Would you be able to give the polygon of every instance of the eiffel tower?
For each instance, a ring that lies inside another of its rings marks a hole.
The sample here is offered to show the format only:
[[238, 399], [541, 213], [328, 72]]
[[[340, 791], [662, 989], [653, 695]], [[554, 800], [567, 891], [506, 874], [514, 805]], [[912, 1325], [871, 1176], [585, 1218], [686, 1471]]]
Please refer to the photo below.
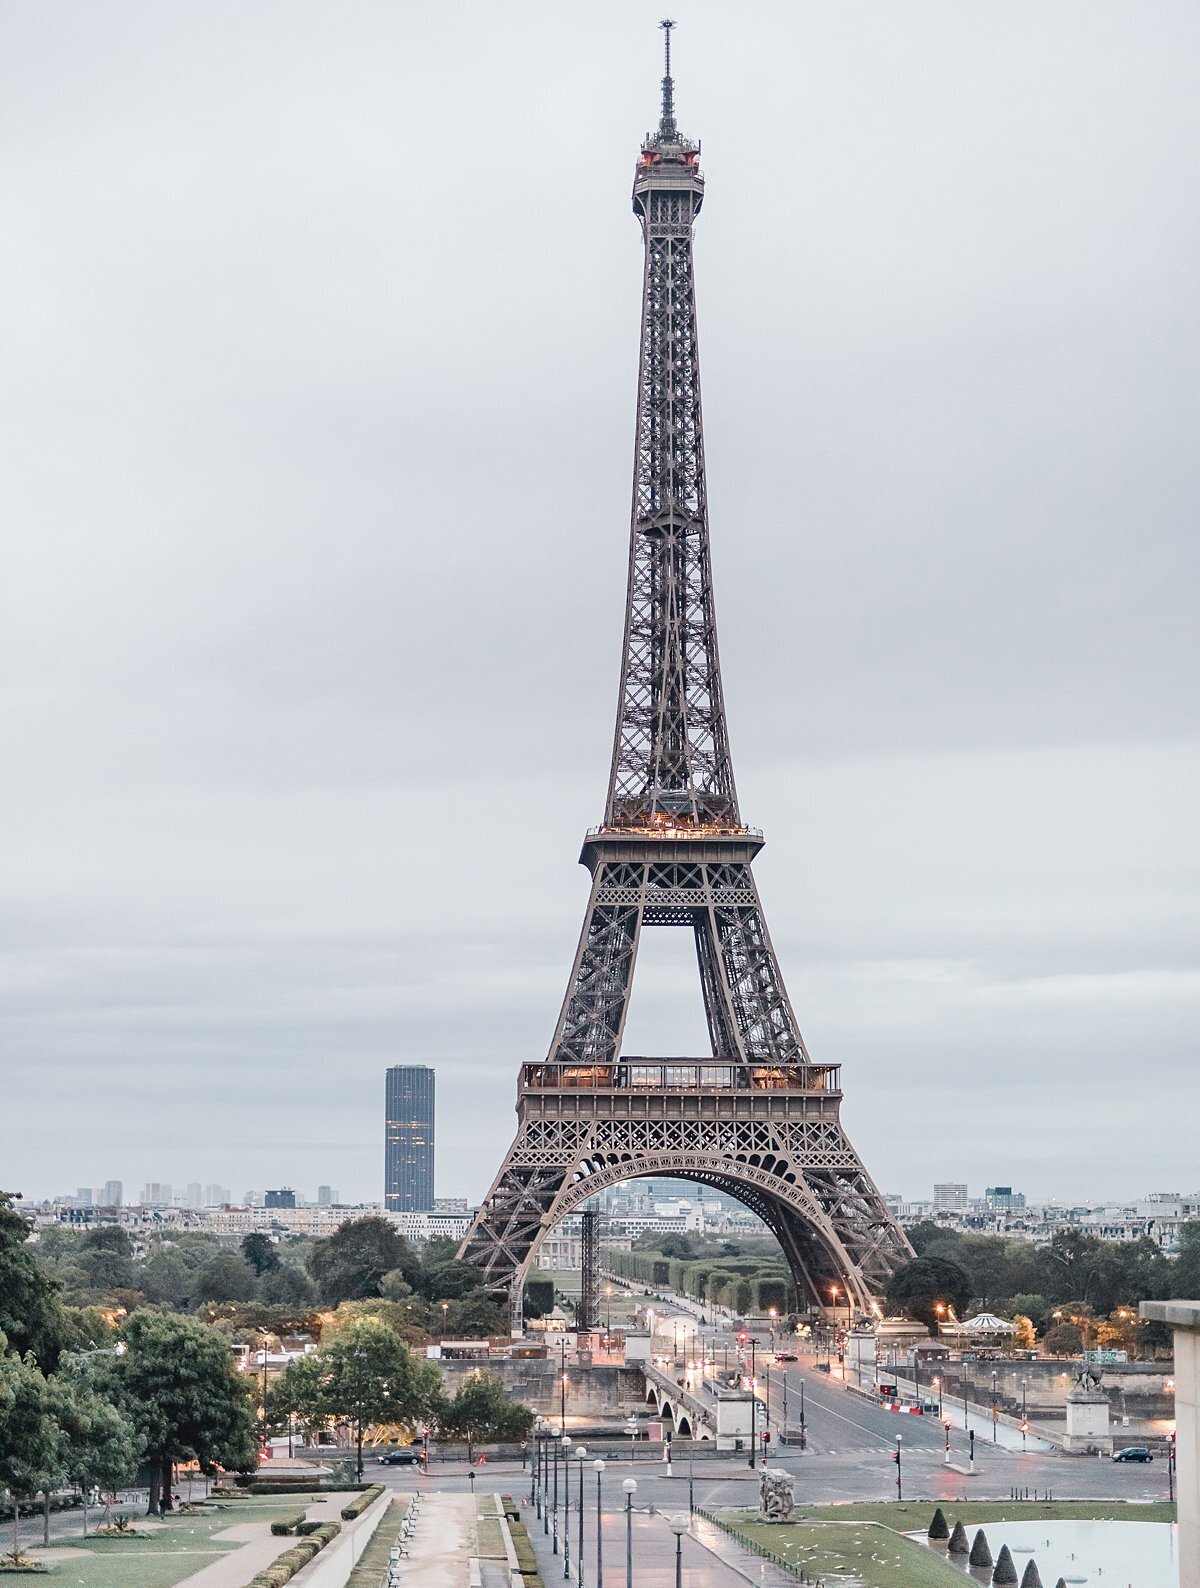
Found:
[[[741, 822], [722, 698], [710, 561], [693, 260], [693, 227], [705, 193], [698, 148], [677, 130], [670, 57], [671, 27], [667, 22], [660, 126], [641, 144], [632, 197], [645, 245], [634, 487], [623, 659], [614, 750], [604, 822], [586, 834], [580, 857], [593, 881], [570, 980], [547, 1059], [521, 1067], [517, 1135], [463, 1243], [460, 1256], [480, 1266], [520, 1330], [524, 1278], [544, 1234], [600, 1191], [636, 1176], [682, 1177], [727, 1192], [762, 1218], [781, 1243], [803, 1305], [829, 1306], [831, 1289], [866, 1309], [911, 1249], [840, 1125], [840, 1067], [812, 1062], [803, 1040], [774, 954], [751, 868], [764, 837]], [[684, 928], [694, 933], [711, 1053], [668, 1059], [626, 1056], [622, 1037], [641, 932], [648, 927]]]

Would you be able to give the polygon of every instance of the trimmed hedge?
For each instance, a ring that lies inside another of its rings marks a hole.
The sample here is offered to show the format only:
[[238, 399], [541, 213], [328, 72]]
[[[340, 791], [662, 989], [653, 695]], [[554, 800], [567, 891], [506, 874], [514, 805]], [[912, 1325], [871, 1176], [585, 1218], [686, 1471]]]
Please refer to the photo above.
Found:
[[375, 1484], [367, 1488], [353, 1501], [342, 1509], [340, 1513], [343, 1520], [349, 1521], [360, 1517], [385, 1491], [385, 1485]]
[[509, 1522], [509, 1531], [512, 1542], [518, 1569], [526, 1588], [544, 1588], [537, 1561], [526, 1526], [518, 1520]]
[[251, 1579], [246, 1588], [282, 1588], [330, 1542], [341, 1530], [338, 1523], [326, 1523], [319, 1525], [313, 1533], [299, 1541]]
[[322, 1526], [327, 1525], [317, 1520], [312, 1520], [302, 1519], [298, 1524], [296, 1528], [297, 1534], [302, 1537], [309, 1536], [318, 1531]]
[[286, 1536], [298, 1531], [300, 1526], [306, 1520], [306, 1513], [302, 1511], [294, 1516], [273, 1521], [270, 1526], [271, 1534], [278, 1536]]

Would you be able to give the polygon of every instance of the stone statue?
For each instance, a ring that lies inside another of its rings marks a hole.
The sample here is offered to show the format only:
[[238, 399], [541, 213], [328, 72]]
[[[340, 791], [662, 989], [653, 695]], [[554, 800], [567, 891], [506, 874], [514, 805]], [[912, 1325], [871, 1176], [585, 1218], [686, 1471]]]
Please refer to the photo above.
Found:
[[781, 1469], [763, 1468], [760, 1477], [760, 1518], [769, 1522], [787, 1522], [793, 1520], [794, 1508], [794, 1480], [791, 1474]]
[[1102, 1373], [1098, 1367], [1090, 1363], [1084, 1362], [1080, 1366], [1076, 1376], [1075, 1390], [1087, 1394], [1092, 1393], [1099, 1389]]

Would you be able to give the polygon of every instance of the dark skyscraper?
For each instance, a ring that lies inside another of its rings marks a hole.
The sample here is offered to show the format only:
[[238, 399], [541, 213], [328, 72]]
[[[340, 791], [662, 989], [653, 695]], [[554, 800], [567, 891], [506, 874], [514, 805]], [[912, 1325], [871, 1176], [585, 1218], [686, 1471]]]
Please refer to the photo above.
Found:
[[426, 1066], [397, 1066], [387, 1069], [386, 1087], [385, 1207], [390, 1211], [430, 1210], [434, 1205], [435, 1071]]

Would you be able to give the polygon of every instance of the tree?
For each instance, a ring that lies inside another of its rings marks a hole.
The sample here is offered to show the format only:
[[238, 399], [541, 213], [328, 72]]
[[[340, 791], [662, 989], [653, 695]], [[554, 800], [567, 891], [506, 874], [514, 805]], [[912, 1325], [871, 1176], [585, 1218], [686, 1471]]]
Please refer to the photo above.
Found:
[[416, 1360], [394, 1331], [378, 1317], [358, 1317], [307, 1360], [318, 1364], [311, 1372], [318, 1404], [328, 1416], [351, 1422], [355, 1430], [358, 1477], [363, 1475], [362, 1449], [365, 1428], [374, 1423], [413, 1428], [434, 1402], [440, 1388], [440, 1377], [434, 1365]]
[[279, 1268], [281, 1260], [274, 1244], [266, 1234], [258, 1232], [245, 1235], [241, 1242], [241, 1255], [259, 1277]]
[[134, 1289], [138, 1287], [139, 1276], [137, 1266], [128, 1255], [110, 1247], [95, 1247], [81, 1252], [72, 1268], [76, 1286], [81, 1284], [90, 1290], [107, 1294], [119, 1289]]
[[524, 1314], [526, 1318], [535, 1319], [545, 1317], [554, 1307], [554, 1288], [553, 1279], [547, 1275], [537, 1274], [531, 1276], [526, 1282], [524, 1293]]
[[307, 1276], [296, 1264], [289, 1262], [279, 1262], [277, 1266], [264, 1272], [259, 1279], [256, 1289], [256, 1298], [266, 1304], [276, 1306], [302, 1306], [313, 1302], [313, 1287]]
[[81, 1243], [82, 1251], [109, 1251], [126, 1258], [132, 1258], [134, 1254], [133, 1241], [127, 1230], [120, 1226], [100, 1225], [85, 1230]]
[[1012, 1342], [1014, 1348], [1018, 1350], [1032, 1350], [1036, 1344], [1036, 1332], [1031, 1318], [1021, 1313], [1014, 1313], [1013, 1322], [1016, 1330]]
[[60, 1433], [57, 1461], [59, 1478], [77, 1486], [83, 1495], [83, 1529], [86, 1536], [89, 1492], [94, 1489], [110, 1492], [131, 1481], [137, 1471], [138, 1435], [132, 1424], [113, 1403], [101, 1396], [91, 1384], [62, 1373], [54, 1375], [48, 1382], [49, 1406]]
[[30, 1230], [26, 1220], [16, 1211], [14, 1195], [0, 1191], [0, 1332], [6, 1339], [6, 1349], [19, 1357], [31, 1352], [44, 1372], [52, 1371], [57, 1364], [61, 1343], [63, 1324], [59, 1287], [42, 1269], [27, 1246]]
[[482, 1339], [492, 1335], [508, 1334], [510, 1325], [508, 1315], [504, 1307], [498, 1303], [485, 1291], [478, 1289], [452, 1304], [446, 1317], [446, 1331], [452, 1337], [462, 1339]]
[[1193, 1298], [1200, 1295], [1200, 1222], [1190, 1221], [1182, 1225], [1179, 1234], [1179, 1251], [1167, 1284], [1167, 1295], [1171, 1298]]
[[60, 1433], [51, 1413], [46, 1381], [31, 1352], [23, 1356], [7, 1353], [7, 1338], [0, 1332], [0, 1488], [7, 1488], [12, 1495], [14, 1528], [13, 1553], [14, 1564], [20, 1557], [18, 1526], [20, 1500], [30, 1498], [56, 1481]]
[[243, 1257], [229, 1251], [219, 1251], [209, 1258], [197, 1272], [192, 1283], [192, 1295], [196, 1301], [249, 1301], [256, 1296], [256, 1273], [251, 1264]]
[[447, 1439], [464, 1439], [469, 1437], [477, 1441], [516, 1441], [527, 1437], [533, 1421], [533, 1413], [528, 1407], [511, 1399], [498, 1375], [477, 1371], [467, 1375], [452, 1397], [440, 1396], [431, 1411], [431, 1416], [440, 1434]]
[[937, 1303], [950, 1307], [961, 1317], [969, 1305], [972, 1295], [972, 1279], [961, 1264], [946, 1258], [923, 1256], [914, 1259], [897, 1270], [887, 1286], [888, 1307], [924, 1322], [932, 1332], [937, 1320]]
[[185, 1308], [191, 1296], [193, 1273], [183, 1254], [169, 1247], [160, 1247], [149, 1258], [141, 1270], [139, 1277], [139, 1288], [148, 1300], [169, 1306], [177, 1310]]
[[657, 1243], [657, 1248], [665, 1257], [687, 1260], [694, 1259], [697, 1255], [692, 1237], [685, 1232], [680, 1234], [669, 1235]]
[[1045, 1352], [1054, 1356], [1070, 1356], [1078, 1354], [1082, 1348], [1083, 1337], [1081, 1328], [1068, 1320], [1054, 1325], [1045, 1332], [1042, 1342], [1042, 1347]]
[[344, 1222], [328, 1239], [315, 1243], [308, 1256], [306, 1265], [322, 1300], [333, 1305], [347, 1300], [378, 1297], [383, 1276], [399, 1267], [411, 1284], [419, 1282], [420, 1265], [410, 1246], [388, 1221], [378, 1216]]
[[215, 1329], [190, 1318], [141, 1310], [130, 1317], [123, 1334], [128, 1351], [109, 1368], [120, 1406], [137, 1430], [141, 1456], [151, 1462], [150, 1511], [157, 1515], [163, 1501], [169, 1510], [173, 1463], [195, 1457], [207, 1473], [219, 1466], [234, 1470], [248, 1470], [256, 1464], [257, 1448], [254, 1411], [247, 1382], [236, 1372], [231, 1353]]
[[420, 1285], [423, 1294], [433, 1301], [460, 1299], [482, 1288], [482, 1271], [473, 1264], [464, 1261], [452, 1260], [432, 1267], [425, 1265]]

